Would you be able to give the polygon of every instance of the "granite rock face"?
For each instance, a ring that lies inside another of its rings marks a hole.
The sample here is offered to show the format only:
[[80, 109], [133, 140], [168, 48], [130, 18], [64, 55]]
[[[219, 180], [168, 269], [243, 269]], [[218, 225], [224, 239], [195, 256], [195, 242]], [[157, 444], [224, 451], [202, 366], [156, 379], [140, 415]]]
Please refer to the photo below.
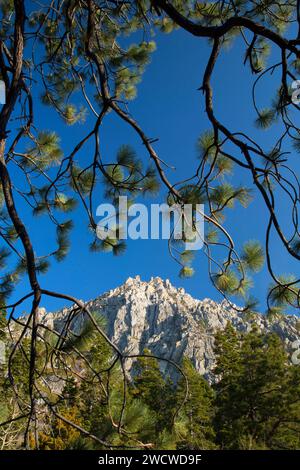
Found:
[[[283, 316], [277, 319], [269, 320], [263, 315], [255, 315], [252, 319], [233, 308], [225, 301], [218, 303], [208, 299], [198, 300], [185, 293], [184, 289], [173, 287], [169, 281], [158, 278], [153, 278], [148, 282], [144, 282], [137, 278], [130, 278], [121, 286], [87, 303], [91, 311], [99, 313], [106, 319], [108, 336], [119, 348], [123, 352], [131, 355], [142, 353], [145, 348], [149, 349], [155, 355], [179, 363], [183, 356], [189, 357], [193, 362], [197, 370], [207, 378], [213, 380], [212, 371], [214, 364], [213, 342], [216, 331], [224, 329], [228, 321], [239, 331], [249, 331], [255, 323], [263, 331], [269, 331], [276, 332], [284, 341], [289, 350], [293, 341], [299, 339], [300, 321], [299, 317], [292, 315]], [[63, 326], [69, 310], [65, 309], [55, 313], [47, 313], [44, 309], [40, 309], [40, 320], [55, 330], [60, 331]], [[85, 320], [83, 315], [79, 315], [74, 319], [72, 328], [79, 333]], [[173, 367], [162, 360], [161, 367], [167, 373], [172, 373]], [[131, 363], [126, 364], [130, 370]]]

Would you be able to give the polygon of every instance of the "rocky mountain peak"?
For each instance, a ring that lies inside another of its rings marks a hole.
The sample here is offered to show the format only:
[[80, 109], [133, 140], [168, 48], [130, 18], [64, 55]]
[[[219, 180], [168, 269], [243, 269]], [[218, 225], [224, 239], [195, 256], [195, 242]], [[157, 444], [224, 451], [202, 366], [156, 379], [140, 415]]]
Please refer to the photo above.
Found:
[[[199, 372], [212, 380], [212, 371], [214, 364], [213, 344], [216, 331], [224, 329], [228, 321], [239, 331], [249, 331], [255, 323], [263, 331], [272, 331], [278, 333], [283, 339], [287, 345], [299, 338], [299, 318], [291, 314], [270, 320], [263, 315], [258, 314], [250, 318], [226, 301], [218, 303], [210, 299], [199, 300], [192, 297], [182, 288], [176, 288], [168, 281], [156, 276], [147, 282], [141, 280], [139, 276], [128, 278], [124, 284], [88, 302], [89, 309], [100, 314], [106, 319], [108, 335], [124, 353], [137, 354], [142, 353], [146, 347], [155, 355], [169, 359], [179, 363], [184, 355], [189, 357]], [[59, 330], [63, 327], [69, 308], [55, 313], [48, 313], [42, 308], [40, 312], [41, 319], [50, 327]], [[84, 319], [81, 315], [74, 320], [73, 328], [80, 332]], [[161, 361], [162, 369], [171, 373], [168, 363]]]

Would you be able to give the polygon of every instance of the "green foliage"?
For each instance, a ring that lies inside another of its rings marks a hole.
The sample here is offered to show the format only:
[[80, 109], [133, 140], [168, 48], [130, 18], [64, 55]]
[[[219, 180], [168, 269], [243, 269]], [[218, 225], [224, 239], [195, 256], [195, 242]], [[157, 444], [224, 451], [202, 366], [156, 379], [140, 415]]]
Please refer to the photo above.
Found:
[[193, 261], [195, 254], [193, 251], [189, 250], [184, 250], [186, 251], [181, 252], [180, 256], [181, 258], [181, 262], [186, 265], [190, 264]]
[[77, 203], [75, 199], [63, 193], [57, 193], [54, 203], [54, 207], [59, 210], [63, 212], [68, 212], [72, 211], [75, 207]]
[[28, 154], [30, 157], [30, 159], [24, 157], [23, 164], [27, 166], [31, 166], [32, 162], [37, 165], [41, 168], [46, 168], [50, 166], [58, 164], [61, 160], [63, 154], [59, 144], [60, 144], [60, 140], [55, 132], [40, 131], [35, 141], [35, 146], [28, 149]]
[[270, 306], [267, 311], [266, 314], [267, 318], [272, 322], [272, 321], [277, 319], [284, 314], [283, 307], [284, 306]]
[[63, 112], [63, 117], [67, 125], [73, 125], [79, 122], [84, 122], [86, 114], [85, 110], [83, 107], [82, 109], [78, 111], [76, 107], [72, 104], [68, 104], [64, 107]]
[[220, 380], [214, 386], [216, 393], [216, 413], [214, 422], [217, 432], [217, 441], [221, 448], [230, 449], [276, 449], [281, 448], [291, 449], [299, 447], [299, 427], [298, 422], [300, 399], [300, 381], [299, 368], [289, 364], [282, 342], [276, 334], [264, 334], [254, 328], [250, 333], [243, 335], [236, 333], [229, 324], [225, 331], [218, 333], [216, 337], [215, 350], [217, 361], [215, 371]]
[[36, 269], [37, 273], [44, 274], [48, 271], [49, 267], [49, 261], [46, 259], [38, 259], [36, 263]]
[[144, 169], [141, 161], [132, 147], [128, 145], [122, 145], [118, 151], [116, 157], [116, 162], [106, 165], [105, 168], [103, 182], [105, 186], [105, 195], [114, 201], [118, 196], [125, 195], [128, 197], [133, 198], [139, 193], [145, 194], [157, 193], [159, 186], [155, 170], [151, 167]]
[[214, 275], [213, 279], [215, 284], [220, 291], [224, 293], [233, 293], [237, 290], [239, 283], [237, 276], [237, 275], [233, 270], [229, 269], [227, 269], [227, 270], [221, 273]]
[[[57, 412], [68, 420], [86, 429], [94, 435], [122, 448], [128, 446], [139, 448], [141, 443], [155, 449], [193, 450], [214, 449], [299, 449], [300, 385], [299, 367], [291, 364], [281, 340], [276, 334], [261, 333], [256, 326], [248, 333], [239, 333], [229, 322], [225, 330], [217, 332], [215, 339], [216, 366], [213, 372], [216, 379], [212, 387], [197, 371], [189, 359], [184, 358], [181, 366], [184, 376], [179, 375], [174, 381], [162, 373], [158, 361], [148, 351], [133, 364], [133, 381], [126, 380], [126, 406], [122, 415], [122, 433], [117, 432], [123, 406], [124, 380], [119, 367], [111, 369], [114, 358], [113, 352], [101, 335], [87, 321], [79, 335], [73, 335], [60, 348], [60, 354], [68, 354], [68, 374], [65, 376], [65, 366], [60, 361], [56, 360], [56, 373], [66, 382], [59, 397], [41, 382], [36, 383], [55, 405]], [[100, 444], [82, 435], [76, 429], [50, 413], [43, 415], [43, 425], [40, 430], [40, 444], [42, 449], [101, 449]], [[22, 351], [18, 349], [11, 372], [23, 400], [28, 396], [29, 367]], [[44, 379], [49, 380], [53, 375], [48, 365], [58, 336], [49, 333], [45, 337], [48, 347], [44, 348], [38, 343], [38, 369], [44, 371]], [[5, 403], [0, 397], [0, 415], [6, 419], [12, 414], [11, 401], [13, 394], [10, 383], [3, 375], [0, 381], [1, 397], [5, 396]], [[21, 345], [28, 355], [30, 341], [24, 338]], [[96, 320], [103, 327], [103, 322], [98, 316]]]
[[6, 331], [5, 329], [7, 325], [6, 312], [4, 309], [1, 309], [0, 312], [0, 340], [4, 340], [6, 337]]
[[115, 85], [115, 93], [119, 98], [123, 97], [128, 100], [131, 100], [135, 98], [137, 94], [137, 84], [140, 82], [142, 73], [146, 65], [149, 63], [151, 55], [156, 50], [156, 45], [154, 41], [150, 41], [148, 42], [144, 41], [139, 44], [131, 44], [128, 49], [122, 51], [119, 49], [114, 48], [117, 52], [110, 57], [110, 64], [114, 69], [116, 74]]
[[188, 278], [193, 276], [194, 274], [194, 269], [188, 266], [183, 266], [181, 270], [180, 269], [180, 274], [179, 274], [181, 278]]
[[58, 248], [54, 254], [55, 257], [57, 261], [62, 261], [66, 257], [70, 247], [69, 237], [69, 233], [73, 227], [73, 223], [72, 220], [70, 220], [65, 222], [58, 225], [57, 230], [57, 242]]
[[220, 152], [219, 146], [221, 147], [219, 140], [217, 145], [216, 145], [214, 133], [211, 131], [205, 131], [200, 137], [197, 142], [197, 152], [200, 159], [207, 159], [211, 164], [213, 161], [218, 172], [218, 176], [232, 173], [233, 166], [233, 162], [226, 156]]
[[206, 239], [207, 243], [211, 243], [212, 244], [217, 242], [218, 240], [218, 231], [213, 229], [212, 229], [206, 232]]
[[213, 158], [214, 158], [217, 150], [217, 145], [216, 147], [215, 142], [214, 133], [211, 131], [206, 131], [206, 132], [202, 134], [198, 140], [197, 147], [199, 154], [200, 158], [208, 157]]
[[93, 345], [94, 342], [99, 334], [95, 326], [94, 321], [102, 329], [105, 323], [103, 318], [96, 314], [92, 314], [92, 319], [86, 316], [83, 319], [83, 325], [81, 329], [78, 333], [73, 331], [69, 328], [68, 334], [65, 339], [61, 342], [60, 349], [64, 351], [71, 351], [75, 348], [79, 351], [89, 351]]
[[248, 188], [240, 187], [235, 188], [230, 184], [225, 182], [221, 185], [217, 186], [213, 188], [210, 195], [210, 199], [217, 207], [217, 209], [224, 209], [225, 207], [229, 208], [233, 208], [235, 200], [239, 201], [243, 207], [247, 207], [251, 200], [251, 192]]
[[[143, 357], [138, 359], [134, 366], [134, 388], [132, 392], [135, 397], [142, 399], [149, 408], [157, 414], [156, 431], [159, 433], [165, 429], [170, 430], [172, 425], [172, 418], [174, 411], [176, 402], [175, 399], [175, 392], [171, 381], [165, 381], [161, 372], [158, 361], [151, 358]], [[164, 398], [164, 397], [168, 396], [168, 402], [167, 404]], [[151, 354], [146, 349], [145, 354]]]
[[1, 248], [0, 249], [0, 269], [6, 268], [5, 267], [7, 263], [7, 259], [10, 255], [11, 254], [9, 250], [7, 248], [3, 247]]
[[[206, 195], [205, 195], [204, 191], [195, 185], [188, 184], [181, 187], [179, 191], [182, 199], [183, 200], [185, 204], [192, 204], [192, 205], [204, 203], [207, 199]], [[172, 198], [169, 198], [169, 199], [168, 203], [173, 204], [174, 202]]]
[[243, 247], [243, 251], [241, 257], [241, 258], [247, 269], [251, 271], [257, 272], [261, 270], [263, 266], [264, 262], [264, 253], [260, 243], [257, 241], [250, 241], [246, 243], [245, 243]]
[[269, 128], [273, 123], [274, 121], [274, 112], [272, 109], [266, 108], [262, 110], [261, 110], [257, 119], [255, 123], [258, 128], [265, 129]]
[[[214, 395], [213, 391], [205, 379], [197, 372], [189, 359], [184, 358], [183, 363], [183, 373], [186, 375], [180, 379], [177, 389], [177, 401], [184, 404], [180, 411], [180, 415], [175, 424], [175, 432], [177, 435], [177, 448], [187, 450], [210, 449], [217, 448], [214, 442], [215, 436], [212, 419], [213, 421], [214, 405], [213, 407]], [[186, 390], [186, 379], [188, 383], [188, 390]]]
[[79, 190], [83, 195], [87, 195], [92, 188], [92, 187], [95, 182], [95, 177], [93, 171], [85, 169], [81, 169], [78, 165], [73, 165], [70, 180], [70, 184], [73, 189], [78, 192]]
[[[179, 26], [163, 9], [146, 0], [135, 2], [106, 2], [89, 13], [89, 6], [71, 2], [69, 7], [59, 0], [56, 9], [49, 14], [39, 5], [31, 2], [26, 7], [25, 23], [26, 37], [35, 38], [36, 52], [32, 55], [29, 44], [24, 52], [23, 75], [25, 82], [17, 101], [24, 116], [15, 115], [12, 120], [24, 130], [25, 146], [21, 142], [9, 152], [8, 161], [14, 162], [19, 170], [25, 170], [26, 189], [14, 188], [31, 207], [34, 215], [46, 216], [43, 220], [53, 222], [57, 244], [38, 266], [44, 272], [52, 256], [58, 261], [64, 260], [69, 250], [70, 230], [64, 229], [60, 217], [75, 210], [78, 202], [83, 204], [92, 236], [90, 247], [92, 251], [104, 251], [118, 255], [124, 252], [126, 245], [115, 236], [103, 241], [97, 240], [94, 216], [95, 199], [99, 193], [99, 184], [104, 183], [104, 197], [116, 203], [117, 196], [126, 195], [133, 202], [138, 195], [156, 195], [160, 188], [156, 167], [144, 165], [145, 154], [138, 155], [130, 145], [122, 145], [114, 158], [109, 159], [102, 142], [101, 126], [110, 113], [121, 117], [142, 139], [146, 149], [155, 142], [144, 134], [127, 107], [127, 101], [136, 98], [138, 86], [156, 48], [155, 38], [156, 32], [170, 33]], [[179, 194], [181, 204], [205, 204], [205, 210], [210, 219], [210, 233], [206, 234], [207, 252], [214, 260], [218, 247], [227, 244], [220, 226], [227, 216], [226, 209], [235, 207], [236, 202], [247, 208], [254, 194], [245, 186], [235, 184], [233, 170], [239, 156], [233, 151], [234, 143], [216, 124], [200, 135], [197, 144], [199, 167], [185, 183], [170, 182]], [[237, 15], [244, 16], [282, 34], [283, 28], [294, 22], [295, 7], [288, 2], [274, 5], [264, 1], [249, 7], [249, 2], [238, 0], [230, 3], [178, 1], [173, 5], [184, 16], [199, 25], [216, 26]], [[66, 125], [74, 125], [75, 144], [64, 156], [57, 132], [38, 129], [38, 122], [25, 126], [32, 104], [26, 92], [32, 89], [32, 82], [41, 93], [40, 100], [49, 113], [56, 112]], [[258, 34], [250, 42], [246, 41], [244, 58], [254, 74], [262, 71], [267, 64], [271, 41]], [[281, 111], [286, 111], [291, 97], [285, 96], [286, 88], [280, 84], [270, 107], [258, 110], [257, 126], [266, 129], [280, 116]], [[0, 20], [0, 34], [5, 47], [11, 54], [15, 6], [12, 0], [1, 1]], [[180, 276], [189, 278], [193, 273], [193, 268], [185, 252], [171, 252], [181, 265]], [[95, 119], [95, 128], [80, 142], [76, 141], [77, 130], [86, 117]], [[228, 48], [241, 32], [241, 28], [234, 28], [221, 37], [221, 47]], [[242, 270], [231, 261], [215, 259], [221, 271], [231, 270], [241, 276]], [[276, 149], [264, 163], [268, 169], [277, 165], [286, 151]], [[233, 289], [225, 287], [228, 292], [244, 295], [250, 282], [240, 278]], [[14, 282], [9, 282], [9, 276], [17, 274], [13, 271], [4, 280], [2, 299], [9, 298]], [[17, 244], [19, 239], [13, 227], [5, 229], [6, 239]], [[296, 73], [299, 67], [298, 59], [286, 57]], [[164, 161], [153, 157], [153, 152], [149, 159], [164, 167]], [[169, 192], [168, 201], [178, 202], [177, 196]], [[227, 273], [219, 281], [226, 284], [225, 277], [234, 277]], [[293, 140], [296, 149], [299, 138], [296, 133]], [[24, 265], [17, 273], [27, 272]], [[259, 268], [247, 267], [254, 272]], [[299, 248], [294, 240], [295, 252]], [[245, 139], [241, 132], [239, 138]]]
[[281, 307], [285, 306], [294, 305], [297, 300], [298, 292], [298, 286], [296, 280], [294, 276], [285, 276], [283, 275], [278, 277], [278, 284], [272, 284], [269, 289], [269, 299], [272, 305], [276, 307]]
[[6, 304], [7, 299], [9, 298], [13, 291], [15, 287], [18, 277], [17, 272], [13, 272], [15, 273], [7, 273], [3, 275], [0, 281], [0, 308], [3, 308]]

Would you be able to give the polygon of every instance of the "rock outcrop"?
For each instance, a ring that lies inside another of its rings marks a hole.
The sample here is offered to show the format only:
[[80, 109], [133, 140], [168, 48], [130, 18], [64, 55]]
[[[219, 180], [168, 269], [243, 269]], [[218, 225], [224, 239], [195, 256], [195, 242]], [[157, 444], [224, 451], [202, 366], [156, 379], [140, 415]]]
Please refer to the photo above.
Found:
[[[142, 353], [145, 348], [149, 349], [154, 355], [170, 359], [179, 364], [182, 357], [186, 356], [190, 358], [199, 372], [211, 380], [214, 363], [213, 343], [216, 330], [224, 329], [228, 321], [239, 331], [249, 331], [255, 323], [263, 331], [269, 331], [276, 332], [284, 341], [288, 349], [290, 344], [299, 338], [300, 318], [294, 315], [287, 315], [271, 320], [262, 315], [258, 314], [251, 318], [231, 306], [225, 301], [218, 303], [210, 299], [198, 300], [192, 297], [182, 289], [173, 287], [169, 281], [158, 278], [153, 278], [148, 282], [144, 282], [138, 277], [130, 278], [121, 286], [89, 302], [90, 311], [99, 313], [106, 319], [108, 336], [122, 351], [132, 355]], [[65, 309], [55, 313], [48, 313], [42, 308], [40, 314], [40, 319], [50, 327], [58, 331], [62, 328], [69, 310]], [[84, 321], [84, 316], [80, 315], [73, 321], [73, 328], [79, 332]], [[164, 371], [172, 373], [170, 365], [162, 360], [161, 366]]]

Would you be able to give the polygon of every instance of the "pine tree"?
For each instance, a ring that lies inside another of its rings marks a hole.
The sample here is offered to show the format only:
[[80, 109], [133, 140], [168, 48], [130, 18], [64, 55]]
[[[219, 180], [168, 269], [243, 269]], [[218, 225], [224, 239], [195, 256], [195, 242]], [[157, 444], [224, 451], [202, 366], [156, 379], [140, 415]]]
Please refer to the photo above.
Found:
[[[186, 399], [179, 416], [175, 424], [175, 431], [177, 435], [177, 448], [188, 450], [211, 449], [217, 448], [214, 442], [215, 436], [213, 426], [214, 402], [214, 392], [206, 380], [197, 372], [189, 359], [184, 358], [183, 363], [183, 371], [186, 377], [180, 379], [177, 390], [177, 400], [179, 405]], [[186, 379], [188, 383], [188, 392], [186, 397]]]
[[223, 449], [278, 449], [282, 448], [293, 449], [299, 446], [300, 376], [299, 370], [290, 364], [280, 338], [275, 334], [266, 334], [259, 332], [255, 327], [250, 333], [244, 334], [234, 333], [233, 328], [228, 326], [225, 331], [217, 334], [215, 352], [217, 361], [215, 371], [220, 380], [214, 386], [216, 393], [216, 413], [214, 423], [216, 431], [217, 441]]
[[[142, 357], [138, 359], [134, 365], [134, 387], [132, 391], [133, 396], [142, 400], [156, 415], [156, 431], [159, 433], [165, 429], [170, 432], [173, 422], [173, 416], [175, 411], [176, 399], [174, 384], [172, 382], [170, 378], [164, 378], [160, 369], [158, 361], [152, 358]], [[145, 349], [144, 354], [150, 354], [150, 352]]]

